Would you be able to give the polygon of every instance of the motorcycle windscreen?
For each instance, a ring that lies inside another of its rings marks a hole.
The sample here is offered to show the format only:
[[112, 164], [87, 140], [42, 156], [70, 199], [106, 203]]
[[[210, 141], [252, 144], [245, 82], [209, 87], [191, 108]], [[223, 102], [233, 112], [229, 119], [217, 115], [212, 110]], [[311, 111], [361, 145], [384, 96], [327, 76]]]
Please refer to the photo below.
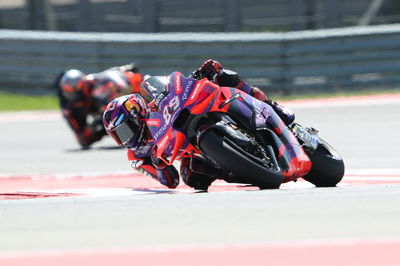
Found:
[[144, 81], [141, 84], [140, 93], [143, 98], [148, 102], [150, 102], [154, 99], [161, 93], [165, 91], [168, 83], [168, 78], [164, 76], [147, 76], [149, 77], [145, 77]]

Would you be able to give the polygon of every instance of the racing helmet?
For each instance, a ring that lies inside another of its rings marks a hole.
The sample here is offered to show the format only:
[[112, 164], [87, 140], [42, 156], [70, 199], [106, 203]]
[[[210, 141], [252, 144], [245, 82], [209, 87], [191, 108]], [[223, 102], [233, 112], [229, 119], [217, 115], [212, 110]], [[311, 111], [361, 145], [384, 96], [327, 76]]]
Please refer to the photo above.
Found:
[[77, 100], [82, 93], [85, 84], [86, 76], [84, 73], [79, 70], [75, 69], [70, 69], [65, 72], [62, 76], [60, 80], [59, 85], [62, 95], [68, 100], [72, 101]]
[[126, 95], [116, 98], [108, 104], [103, 114], [103, 123], [107, 133], [115, 140], [118, 145], [134, 149], [140, 146], [144, 142], [145, 126], [145, 121], [144, 119], [147, 113], [147, 109], [144, 99], [138, 94], [132, 94], [130, 95]]

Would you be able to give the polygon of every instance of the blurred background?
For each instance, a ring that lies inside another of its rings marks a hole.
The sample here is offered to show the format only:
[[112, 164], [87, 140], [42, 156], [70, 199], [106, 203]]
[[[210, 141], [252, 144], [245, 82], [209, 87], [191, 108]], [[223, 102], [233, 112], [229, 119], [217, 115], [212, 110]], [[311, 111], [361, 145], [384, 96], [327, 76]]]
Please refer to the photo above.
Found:
[[400, 2], [396, 0], [204, 0], [200, 1], [196, 0], [2, 0], [0, 4], [0, 28], [39, 30], [66, 31], [126, 32], [196, 32], [200, 31], [215, 32], [241, 32], [310, 30], [339, 27], [372, 25], [394, 23], [400, 22]]
[[234, 69], [251, 83], [278, 95], [293, 95], [321, 92], [356, 91], [368, 89], [383, 90], [398, 88], [400, 83], [400, 25], [400, 1], [395, 0], [169, 0], [0, 0], [0, 90], [25, 91], [29, 90], [52, 93], [51, 85], [56, 74], [67, 68], [78, 68], [88, 73], [99, 71], [114, 65], [136, 62], [143, 73], [158, 75], [178, 70], [186, 74], [197, 68], [205, 59], [212, 58], [219, 60], [228, 68]]

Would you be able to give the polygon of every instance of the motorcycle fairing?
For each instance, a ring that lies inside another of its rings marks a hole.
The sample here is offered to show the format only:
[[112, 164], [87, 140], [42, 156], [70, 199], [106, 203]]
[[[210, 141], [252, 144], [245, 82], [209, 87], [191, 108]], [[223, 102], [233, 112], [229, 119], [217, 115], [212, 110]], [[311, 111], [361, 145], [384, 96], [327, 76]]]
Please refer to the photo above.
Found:
[[[285, 177], [284, 182], [292, 181], [299, 177], [306, 175], [311, 168], [311, 162], [310, 160], [293, 134], [276, 113], [271, 106], [250, 96], [247, 94], [237, 89], [222, 87], [210, 111], [225, 112], [237, 118], [245, 119], [247, 123], [255, 126], [264, 127], [268, 124], [281, 141], [281, 144], [278, 149], [279, 151], [278, 158], [280, 157], [287, 163], [287, 169], [282, 170]], [[240, 96], [235, 100], [228, 103], [221, 108], [220, 102], [225, 102], [236, 94], [240, 94]]]
[[279, 152], [278, 157], [279, 158], [283, 157], [287, 162], [288, 160], [287, 169], [283, 169], [283, 174], [285, 178], [284, 182], [292, 181], [307, 174], [311, 168], [311, 161], [307, 155], [294, 135], [269, 105], [265, 107], [272, 109], [268, 111], [269, 115], [265, 122], [270, 126], [281, 141], [282, 145], [278, 147]]
[[[182, 76], [180, 72], [175, 72], [170, 75], [168, 87], [168, 94], [160, 103], [158, 111], [151, 111], [147, 121], [160, 121], [160, 123], [148, 123], [149, 128], [157, 146], [157, 157], [163, 159], [167, 164], [171, 165], [178, 156], [182, 157], [182, 154], [199, 153], [197, 149], [190, 144], [184, 133], [175, 127], [173, 122], [185, 108], [193, 115], [201, 115], [210, 112], [226, 113], [234, 118], [244, 125], [256, 128], [263, 124], [269, 126], [278, 137], [281, 143], [278, 147], [278, 158], [287, 162], [287, 168], [282, 171], [285, 178], [284, 182], [290, 181], [307, 174], [311, 167], [311, 161], [305, 153], [296, 138], [275, 112], [271, 106], [252, 97], [239, 89], [226, 87], [220, 87], [204, 78], [200, 81]], [[171, 156], [169, 160], [165, 157]]]

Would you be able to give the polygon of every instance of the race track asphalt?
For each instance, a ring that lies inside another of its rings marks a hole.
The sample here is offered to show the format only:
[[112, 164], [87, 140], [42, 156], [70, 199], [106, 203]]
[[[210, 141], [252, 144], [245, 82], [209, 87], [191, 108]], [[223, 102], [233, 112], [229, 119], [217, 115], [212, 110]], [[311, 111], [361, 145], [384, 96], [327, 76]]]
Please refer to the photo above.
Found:
[[[132, 248], [179, 247], [204, 247], [226, 245], [255, 245], [273, 243], [322, 242], [337, 241], [400, 241], [400, 184], [388, 182], [380, 184], [340, 186], [333, 188], [317, 188], [292, 185], [278, 190], [235, 190], [205, 193], [163, 193], [159, 191], [144, 195], [138, 194], [80, 197], [60, 197], [13, 200], [0, 200], [0, 253], [5, 252]], [[0, 113], [1, 150], [0, 157], [0, 178], [48, 175], [64, 176], [81, 174], [86, 175], [107, 174], [130, 171], [123, 149], [116, 148], [108, 137], [89, 150], [80, 150], [66, 124], [56, 111], [42, 113]], [[400, 100], [395, 102], [380, 100], [372, 103], [353, 99], [352, 103], [324, 103], [313, 106], [299, 103], [288, 103], [296, 113], [298, 123], [319, 129], [320, 135], [336, 148], [343, 155], [346, 166], [346, 174], [359, 171], [385, 177], [400, 177], [400, 139], [398, 135], [400, 128]]]

